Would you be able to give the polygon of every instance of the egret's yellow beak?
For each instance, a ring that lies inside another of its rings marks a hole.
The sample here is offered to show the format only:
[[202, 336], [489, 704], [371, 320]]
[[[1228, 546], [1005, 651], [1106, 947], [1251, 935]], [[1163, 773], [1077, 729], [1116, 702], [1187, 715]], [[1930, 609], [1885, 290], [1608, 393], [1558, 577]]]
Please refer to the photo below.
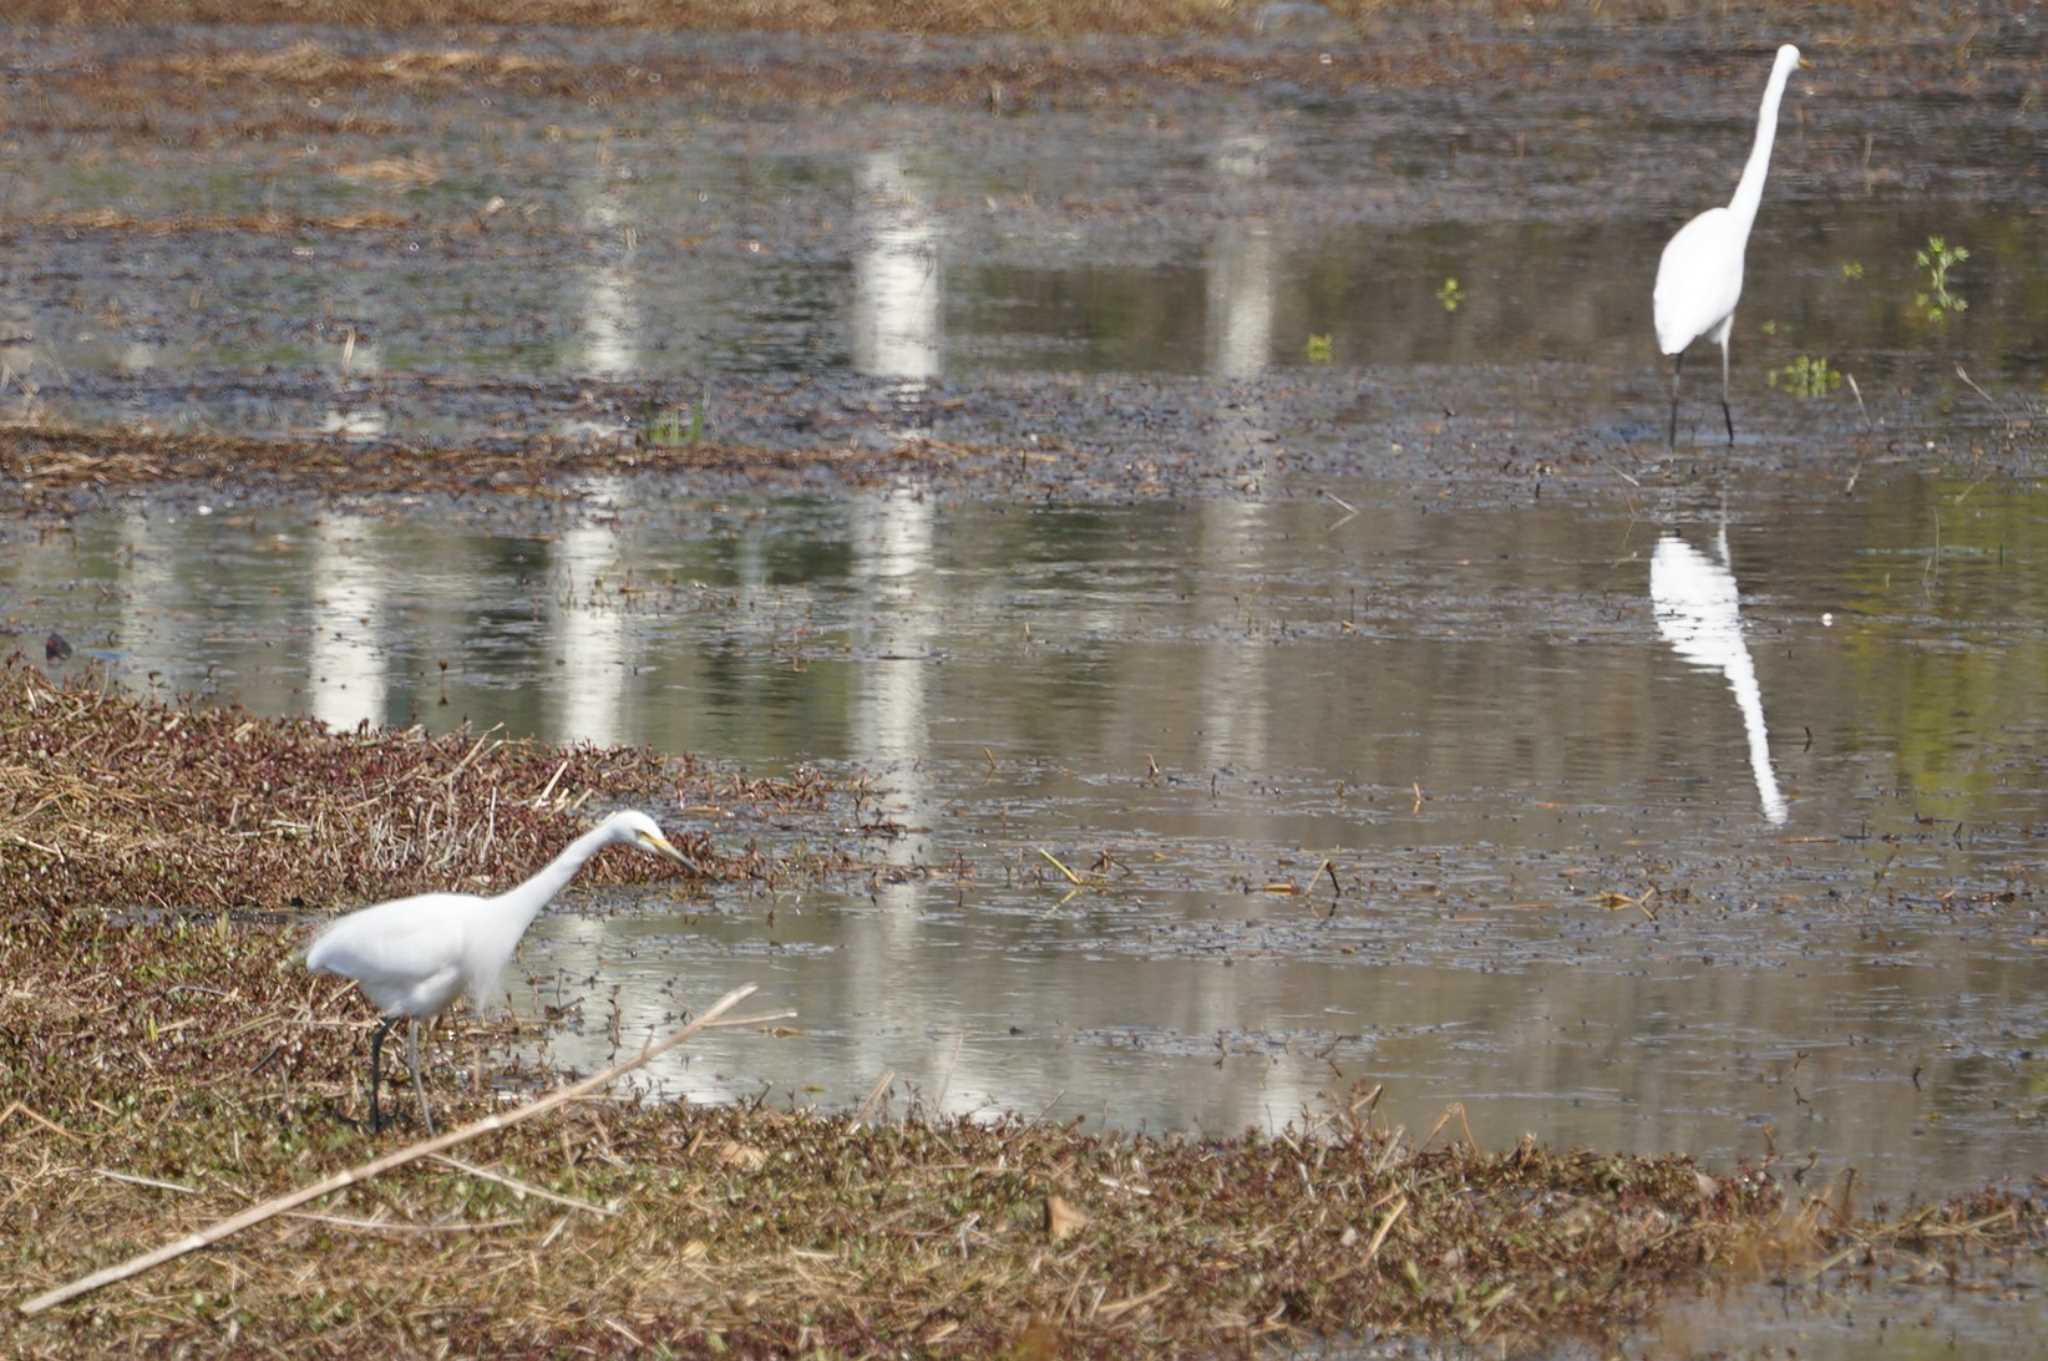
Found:
[[640, 837], [643, 844], [650, 850], [667, 856], [693, 870], [698, 868], [693, 861], [660, 835], [641, 832]]
[[1816, 69], [1815, 64], [1810, 60], [1802, 56], [1797, 64], [1799, 70], [1812, 70]]

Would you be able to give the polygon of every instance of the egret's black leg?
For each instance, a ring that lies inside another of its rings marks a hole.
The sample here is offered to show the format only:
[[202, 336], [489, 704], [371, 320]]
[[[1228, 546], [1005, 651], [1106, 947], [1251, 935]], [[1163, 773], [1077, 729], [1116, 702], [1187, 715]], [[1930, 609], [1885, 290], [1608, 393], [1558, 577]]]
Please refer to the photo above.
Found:
[[419, 1023], [415, 1016], [409, 1020], [407, 1044], [408, 1061], [416, 1093], [429, 1136], [436, 1133], [424, 1089], [419, 1066], [417, 1043]]
[[1723, 369], [1723, 390], [1721, 403], [1723, 408], [1730, 448], [1735, 443], [1732, 421], [1732, 413], [1728, 402], [1729, 384], [1729, 347], [1724, 336], [1722, 347]]
[[1670, 420], [1667, 439], [1668, 447], [1675, 448], [1676, 421], [1678, 408], [1680, 376], [1684, 352], [1682, 349], [1674, 358], [1674, 362]]
[[372, 1083], [370, 1096], [371, 1118], [371, 1131], [373, 1135], [380, 1132], [381, 1122], [378, 1100], [378, 1090], [380, 1075], [381, 1044], [397, 1018], [393, 1016], [382, 1018], [373, 1035], [371, 1045], [372, 1069]]

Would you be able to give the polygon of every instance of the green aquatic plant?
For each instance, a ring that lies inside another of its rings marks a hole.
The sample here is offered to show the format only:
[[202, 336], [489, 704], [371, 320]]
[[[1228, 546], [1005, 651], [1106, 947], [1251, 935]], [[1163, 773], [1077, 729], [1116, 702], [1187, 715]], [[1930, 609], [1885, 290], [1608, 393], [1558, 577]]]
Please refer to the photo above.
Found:
[[1830, 365], [1825, 357], [1812, 357], [1802, 354], [1782, 368], [1770, 371], [1767, 375], [1767, 384], [1774, 389], [1805, 398], [1824, 396], [1840, 387], [1843, 381], [1842, 373]]
[[1307, 339], [1304, 350], [1307, 361], [1316, 364], [1325, 364], [1331, 362], [1333, 355], [1333, 343], [1332, 336], [1328, 334], [1311, 334]]
[[644, 411], [639, 433], [639, 443], [645, 447], [670, 448], [696, 444], [703, 439], [705, 424], [705, 402], [701, 402], [655, 410], [651, 405]]
[[1434, 295], [1446, 312], [1455, 312], [1464, 300], [1464, 292], [1456, 276], [1448, 276]]
[[1839, 267], [1842, 278], [1846, 281], [1860, 280], [1863, 276], [1864, 268], [1860, 261], [1852, 260], [1842, 261]]
[[1925, 248], [1915, 252], [1916, 265], [1928, 272], [1928, 290], [1915, 294], [1915, 308], [1922, 313], [1930, 324], [1939, 325], [1945, 323], [1951, 313], [1961, 313], [1967, 309], [1968, 301], [1949, 289], [1949, 272], [1952, 267], [1969, 259], [1969, 250], [1959, 245], [1951, 247], [1941, 235], [1930, 235]]

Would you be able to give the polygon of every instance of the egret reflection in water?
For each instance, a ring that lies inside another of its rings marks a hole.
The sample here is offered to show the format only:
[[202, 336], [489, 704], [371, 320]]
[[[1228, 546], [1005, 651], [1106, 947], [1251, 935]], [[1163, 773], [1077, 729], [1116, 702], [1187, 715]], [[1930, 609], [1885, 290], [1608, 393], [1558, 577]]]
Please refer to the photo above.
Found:
[[1692, 547], [1674, 533], [1659, 540], [1651, 559], [1650, 592], [1658, 632], [1682, 659], [1696, 668], [1724, 673], [1733, 692], [1745, 727], [1750, 761], [1765, 818], [1775, 826], [1785, 823], [1788, 809], [1771, 764], [1761, 694], [1752, 657], [1741, 630], [1738, 586], [1731, 568], [1725, 520], [1713, 541], [1719, 561]]

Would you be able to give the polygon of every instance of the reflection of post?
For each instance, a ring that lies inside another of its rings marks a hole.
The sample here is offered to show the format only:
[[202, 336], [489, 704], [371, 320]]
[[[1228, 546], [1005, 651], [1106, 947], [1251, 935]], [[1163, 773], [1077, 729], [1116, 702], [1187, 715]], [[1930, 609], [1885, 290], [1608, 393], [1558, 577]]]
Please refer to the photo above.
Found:
[[865, 242], [855, 260], [856, 288], [853, 328], [854, 367], [863, 374], [900, 379], [902, 395], [913, 398], [941, 371], [944, 285], [940, 249], [941, 228], [928, 194], [894, 151], [868, 155], [858, 170], [859, 215]]
[[[382, 372], [381, 347], [367, 336], [369, 296], [366, 281], [375, 276], [363, 271], [350, 270], [341, 272], [342, 305], [337, 311], [350, 322], [344, 335], [331, 345], [329, 361], [334, 381], [334, 397], [322, 420], [322, 432], [353, 440], [374, 440], [389, 432], [389, 414], [379, 400], [374, 386]], [[364, 324], [361, 331], [353, 323], [359, 319]]]
[[330, 513], [313, 525], [310, 575], [314, 594], [310, 625], [307, 691], [311, 713], [336, 730], [352, 730], [365, 721], [375, 726], [385, 721], [388, 684], [385, 664], [375, 644], [381, 627], [386, 590], [385, 578], [368, 554], [366, 540], [371, 522], [360, 516]]
[[[34, 308], [26, 299], [10, 292], [0, 296], [0, 403], [30, 398], [36, 389], [34, 371], [38, 356]], [[24, 268], [15, 277], [30, 277], [30, 272]]]
[[[857, 759], [874, 767], [885, 789], [895, 797], [885, 811], [891, 820], [912, 831], [888, 841], [883, 853], [886, 864], [908, 866], [927, 864], [931, 815], [925, 766], [930, 753], [926, 692], [931, 666], [928, 653], [937, 634], [939, 610], [934, 596], [932, 502], [924, 497], [900, 490], [857, 501], [853, 541], [853, 576], [867, 588], [863, 612], [871, 621], [872, 636], [857, 684], [852, 744]], [[913, 907], [918, 893], [916, 880], [884, 889], [884, 902]]]
[[[621, 613], [626, 597], [616, 590], [620, 547], [612, 525], [584, 520], [561, 534], [556, 548], [557, 578], [552, 591], [554, 642], [563, 665], [557, 669], [555, 732], [563, 741], [588, 741], [605, 747], [625, 740], [622, 709], [626, 684], [627, 632]], [[625, 492], [623, 478], [595, 478], [589, 488], [590, 505], [597, 507], [618, 504]]]
[[1719, 563], [1694, 549], [1674, 534], [1661, 538], [1652, 554], [1650, 591], [1658, 632], [1682, 659], [1697, 668], [1724, 673], [1733, 691], [1745, 726], [1751, 767], [1765, 818], [1774, 825], [1785, 823], [1788, 810], [1772, 768], [1760, 691], [1752, 657], [1743, 637], [1739, 616], [1739, 590], [1729, 562], [1725, 521], [1716, 539]]
[[[919, 830], [930, 825], [924, 765], [929, 753], [925, 691], [938, 615], [932, 593], [932, 505], [924, 496], [902, 488], [855, 503], [853, 575], [869, 587], [866, 609], [877, 633], [859, 678], [853, 741], [857, 758], [874, 765], [897, 800], [887, 811], [894, 821]], [[895, 151], [870, 154], [859, 168], [857, 185], [864, 244], [857, 258], [853, 347], [855, 367], [863, 374], [899, 379], [898, 396], [914, 402], [940, 370], [943, 297], [939, 225], [927, 193]], [[922, 830], [891, 840], [883, 856], [892, 865], [922, 864], [930, 847]], [[884, 889], [885, 901], [914, 906], [918, 886], [912, 881]]]
[[[1217, 228], [1209, 251], [1207, 373], [1216, 380], [1257, 379], [1268, 367], [1276, 306], [1274, 279], [1275, 244], [1265, 220], [1227, 215]], [[1199, 684], [1203, 763], [1208, 768], [1256, 768], [1265, 761], [1267, 742], [1266, 669], [1275, 651], [1246, 639], [1238, 644], [1203, 648]], [[1265, 531], [1266, 508], [1257, 502], [1208, 499], [1198, 507], [1197, 559], [1207, 569], [1233, 573], [1257, 571], [1270, 540]], [[1256, 211], [1251, 195], [1266, 178], [1267, 137], [1258, 133], [1238, 130], [1223, 137], [1212, 159], [1222, 195], [1238, 194], [1241, 210]], [[1265, 441], [1263, 406], [1255, 391], [1220, 403], [1215, 426], [1219, 463], [1235, 468]]]
[[[640, 371], [640, 311], [634, 290], [639, 286], [632, 267], [637, 249], [637, 230], [621, 202], [620, 182], [608, 149], [592, 162], [592, 174], [578, 182], [577, 193], [583, 201], [582, 217], [593, 262], [570, 275], [581, 287], [565, 304], [580, 313], [583, 334], [578, 375], [616, 381], [630, 378]], [[558, 422], [558, 433], [570, 437], [615, 437], [625, 433], [627, 426], [618, 419], [575, 416]]]
[[[1228, 216], [1220, 223], [1211, 244], [1207, 280], [1207, 372], [1214, 378], [1235, 379], [1257, 377], [1269, 364], [1276, 308], [1275, 241], [1264, 218]], [[1240, 133], [1225, 137], [1213, 159], [1222, 190], [1251, 190], [1265, 179], [1267, 140], [1262, 134]]]
[[177, 655], [169, 637], [189, 606], [178, 597], [176, 565], [180, 538], [161, 511], [154, 515], [138, 508], [123, 509], [119, 519], [120, 575], [120, 624], [118, 647], [131, 674], [144, 675], [154, 672], [170, 678], [177, 676]]
[[583, 320], [585, 371], [594, 376], [615, 379], [631, 377], [641, 367], [638, 344], [639, 320], [632, 292], [633, 282], [630, 266], [636, 243], [636, 231], [626, 220], [610, 178], [589, 188], [594, 192], [585, 210], [585, 225], [594, 235], [593, 247], [600, 261], [584, 273]]

